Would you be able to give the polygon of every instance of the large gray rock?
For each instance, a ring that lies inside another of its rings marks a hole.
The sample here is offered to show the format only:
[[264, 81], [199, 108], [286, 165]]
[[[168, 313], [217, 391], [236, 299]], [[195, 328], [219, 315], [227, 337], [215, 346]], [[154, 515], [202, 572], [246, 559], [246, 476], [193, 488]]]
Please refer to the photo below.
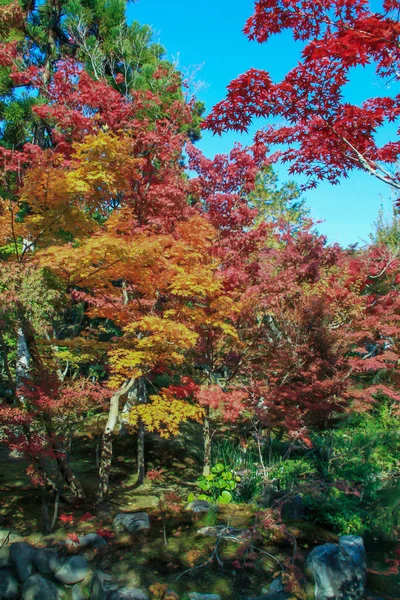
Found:
[[88, 572], [88, 565], [86, 560], [83, 556], [77, 555], [68, 558], [62, 566], [62, 567], [55, 571], [54, 574], [55, 579], [65, 584], [71, 585], [79, 582], [84, 580]]
[[14, 572], [10, 569], [0, 569], [0, 600], [9, 600], [18, 598], [20, 594], [19, 588], [20, 586], [19, 582]]
[[31, 560], [34, 565], [41, 573], [46, 574], [50, 574], [61, 568], [62, 564], [59, 558], [56, 550], [51, 548], [41, 548], [39, 549], [33, 549], [31, 556]]
[[105, 573], [101, 571], [96, 571], [94, 574], [93, 579], [90, 597], [90, 600], [105, 600], [109, 598], [109, 594], [114, 591], [118, 589], [118, 586], [114, 584], [110, 575]]
[[36, 548], [25, 542], [15, 542], [10, 545], [10, 559], [12, 564], [14, 564], [17, 572], [18, 578], [23, 582], [27, 579], [32, 575], [34, 571], [34, 567], [32, 562], [32, 558]]
[[107, 542], [103, 537], [96, 533], [91, 533], [84, 536], [79, 539], [79, 548], [87, 548], [96, 549], [107, 546]]
[[142, 590], [138, 588], [123, 588], [113, 591], [108, 595], [107, 600], [149, 600], [149, 596]]
[[23, 585], [21, 599], [24, 600], [60, 600], [66, 596], [59, 587], [49, 580], [43, 577], [39, 574], [35, 574], [28, 578]]
[[125, 531], [131, 534], [133, 534], [141, 530], [146, 530], [150, 529], [150, 524], [148, 514], [145, 512], [138, 512], [134, 513], [121, 513], [116, 516], [113, 522], [114, 529], [118, 532], [123, 532]]
[[316, 547], [307, 557], [306, 567], [315, 582], [315, 600], [362, 600], [364, 596], [366, 577], [366, 564], [365, 551], [362, 538], [358, 536], [342, 536], [339, 540], [339, 544], [326, 544]]
[[215, 508], [213, 504], [207, 501], [203, 500], [195, 500], [191, 502], [185, 507], [185, 510], [190, 512], [197, 513], [208, 513], [211, 509]]
[[4, 547], [0, 547], [0, 568], [7, 567], [11, 565], [10, 552], [9, 546], [2, 546]]

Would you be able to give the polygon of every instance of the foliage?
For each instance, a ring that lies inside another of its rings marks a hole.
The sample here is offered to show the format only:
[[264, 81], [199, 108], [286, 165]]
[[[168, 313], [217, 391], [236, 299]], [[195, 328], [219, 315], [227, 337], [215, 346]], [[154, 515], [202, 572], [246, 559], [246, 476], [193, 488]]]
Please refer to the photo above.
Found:
[[[221, 463], [218, 463], [213, 466], [209, 475], [203, 476], [197, 480], [197, 487], [205, 493], [198, 496], [198, 499], [210, 501], [221, 504], [227, 504], [231, 502], [232, 498], [232, 492], [236, 489], [238, 481], [240, 483], [240, 477]], [[189, 502], [195, 499], [194, 494], [190, 494], [188, 498]]]
[[307, 3], [297, 0], [275, 0], [271, 2], [255, 0], [254, 12], [245, 25], [244, 32], [249, 39], [265, 43], [274, 35], [290, 30], [294, 40], [303, 43], [300, 61], [277, 83], [273, 82], [268, 72], [257, 69], [250, 69], [229, 84], [227, 98], [215, 106], [205, 124], [217, 134], [229, 129], [246, 131], [255, 116], [275, 119], [256, 134], [255, 140], [268, 146], [278, 146], [278, 150], [271, 158], [291, 163], [290, 173], [302, 173], [308, 177], [308, 187], [314, 187], [319, 180], [325, 179], [335, 184], [355, 168], [365, 170], [396, 189], [400, 189], [399, 173], [396, 169], [400, 148], [397, 138], [380, 145], [376, 132], [386, 123], [397, 121], [399, 96], [393, 94], [368, 98], [359, 106], [346, 101], [345, 87], [354, 68], [371, 65], [379, 82], [389, 83], [398, 76], [399, 52], [399, 26], [396, 2], [384, 1], [374, 4], [360, 0], [349, 3], [344, 0], [330, 0], [317, 4]]

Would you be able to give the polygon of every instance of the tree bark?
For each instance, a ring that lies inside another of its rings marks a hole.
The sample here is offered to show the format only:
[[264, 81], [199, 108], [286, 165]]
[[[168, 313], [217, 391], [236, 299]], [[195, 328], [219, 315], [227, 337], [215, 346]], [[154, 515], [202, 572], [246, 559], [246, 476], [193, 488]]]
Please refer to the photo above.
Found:
[[209, 415], [210, 411], [209, 407], [206, 407], [203, 427], [204, 445], [204, 454], [203, 471], [203, 475], [206, 476], [210, 474], [211, 466], [211, 453], [212, 441], [210, 425], [210, 419]]
[[[144, 483], [145, 473], [145, 450], [144, 446], [145, 440], [145, 428], [144, 424], [141, 419], [139, 419], [138, 426], [137, 456], [137, 480], [136, 485], [140, 485]], [[143, 377], [141, 377], [138, 382], [138, 403], [147, 403], [147, 390], [145, 381]]]
[[108, 492], [109, 486], [109, 479], [112, 461], [113, 445], [113, 439], [115, 428], [117, 424], [119, 413], [119, 402], [122, 396], [128, 393], [134, 384], [136, 379], [132, 378], [125, 383], [110, 399], [110, 405], [107, 423], [102, 437], [101, 444], [99, 467], [99, 487], [97, 495], [98, 502], [102, 501]]

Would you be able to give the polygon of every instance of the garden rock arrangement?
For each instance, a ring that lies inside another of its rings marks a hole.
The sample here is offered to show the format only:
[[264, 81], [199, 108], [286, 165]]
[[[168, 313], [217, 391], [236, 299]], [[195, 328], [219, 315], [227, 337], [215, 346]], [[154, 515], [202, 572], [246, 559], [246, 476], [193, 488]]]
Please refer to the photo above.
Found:
[[355, 600], [360, 600], [364, 598], [366, 578], [366, 557], [362, 537], [351, 535], [339, 537], [339, 544], [324, 544], [313, 549], [307, 560], [307, 569], [315, 583], [315, 600]]
[[[0, 600], [84, 600], [88, 599], [95, 600], [149, 600], [148, 596], [143, 590], [136, 588], [120, 588], [114, 584], [109, 576], [99, 571], [93, 571], [84, 556], [77, 554], [62, 557], [55, 548], [36, 548], [22, 540], [3, 547], [4, 560], [0, 569]], [[97, 534], [88, 534], [79, 540], [78, 548], [98, 548], [107, 544], [105, 540], [101, 543]]]
[[[147, 591], [134, 587], [119, 587], [108, 574], [92, 569], [82, 554], [66, 554], [65, 544], [60, 544], [61, 551], [54, 548], [36, 548], [24, 541], [17, 541], [3, 547], [3, 562], [0, 568], [0, 600], [150, 600]], [[362, 537], [348, 535], [340, 537], [338, 545], [329, 543], [313, 548], [307, 559], [306, 568], [315, 585], [314, 592], [314, 600], [363, 600], [365, 592], [366, 572], [366, 559]], [[150, 526], [147, 513], [120, 513], [114, 520], [114, 527], [119, 531], [126, 532], [147, 530]], [[279, 576], [258, 596], [251, 600], [287, 600], [290, 596], [285, 589]], [[92, 533], [78, 539], [77, 549], [100, 548], [108, 544], [99, 534]], [[207, 527], [202, 535], [235, 537], [241, 531], [233, 528]], [[222, 600], [218, 594], [207, 594], [199, 592], [192, 592], [187, 596], [192, 600]]]

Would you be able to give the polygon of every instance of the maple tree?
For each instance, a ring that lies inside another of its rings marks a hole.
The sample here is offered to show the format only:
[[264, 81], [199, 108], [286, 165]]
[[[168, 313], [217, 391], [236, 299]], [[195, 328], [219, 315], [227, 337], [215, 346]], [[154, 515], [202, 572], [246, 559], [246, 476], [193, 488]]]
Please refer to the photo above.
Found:
[[[398, 1], [385, 0], [373, 9], [371, 3], [363, 1], [328, 0], [315, 4], [301, 0], [256, 0], [253, 14], [244, 26], [244, 33], [250, 39], [264, 44], [274, 35], [290, 30], [295, 40], [304, 43], [299, 63], [285, 75], [281, 82], [274, 83], [267, 71], [251, 69], [229, 84], [227, 98], [215, 106], [205, 122], [206, 126], [218, 134], [229, 129], [245, 131], [254, 117], [276, 118], [276, 122], [259, 131], [255, 136], [256, 141], [265, 143], [269, 148], [277, 144], [278, 150], [271, 157], [290, 163], [289, 173], [305, 174], [308, 180], [307, 186], [314, 187], [319, 180], [327, 180], [334, 184], [357, 168], [367, 171], [396, 190], [400, 190], [400, 179], [396, 164], [399, 157], [400, 146], [397, 138], [381, 144], [376, 134], [386, 123], [397, 122], [399, 111], [399, 96], [391, 84], [399, 78], [399, 47], [400, 25], [398, 19]], [[386, 84], [387, 95], [368, 98], [360, 106], [347, 102], [345, 88], [355, 67], [373, 67], [379, 83]]]

